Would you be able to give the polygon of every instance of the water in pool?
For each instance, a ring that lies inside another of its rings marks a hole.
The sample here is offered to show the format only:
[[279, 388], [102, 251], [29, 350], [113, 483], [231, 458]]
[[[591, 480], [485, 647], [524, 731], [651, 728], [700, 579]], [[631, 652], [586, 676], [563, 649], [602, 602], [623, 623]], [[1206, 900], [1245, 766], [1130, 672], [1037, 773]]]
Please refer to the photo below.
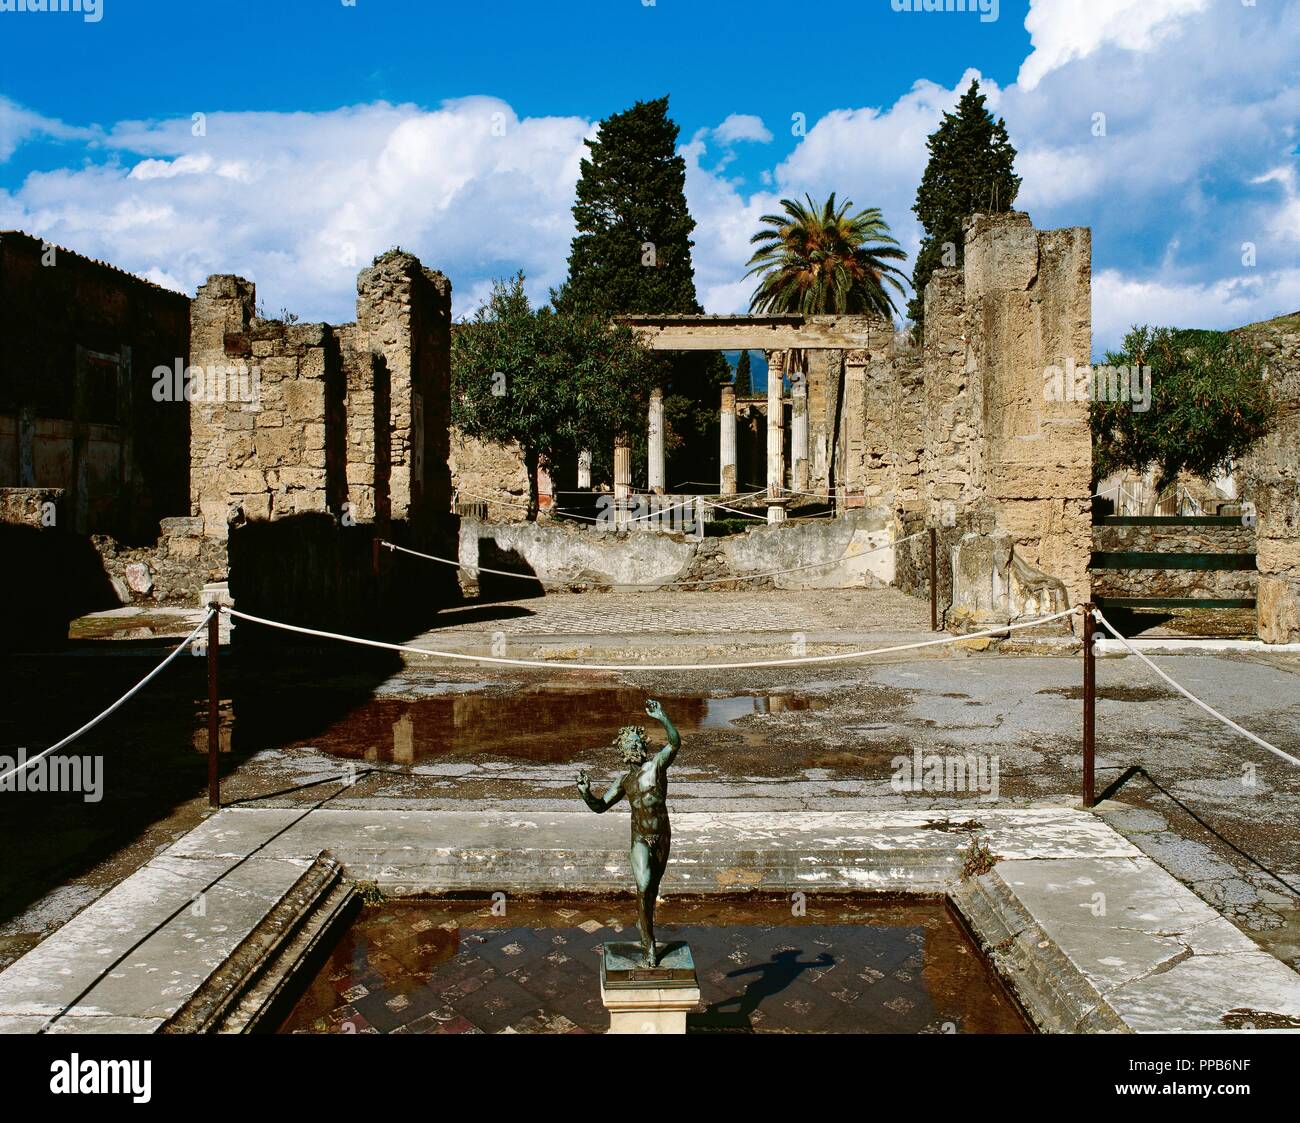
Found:
[[[690, 942], [702, 992], [701, 1009], [688, 1022], [688, 1032], [883, 1033], [1025, 1033], [1029, 1028], [990, 968], [940, 900], [884, 902], [861, 897], [810, 895], [800, 917], [791, 898], [669, 898], [659, 906], [659, 938]], [[590, 897], [491, 901], [442, 899], [383, 903], [363, 909], [285, 1020], [281, 1031], [307, 1033], [602, 1033], [609, 1023], [598, 992], [598, 957], [604, 942], [636, 937], [629, 927], [631, 898]]]

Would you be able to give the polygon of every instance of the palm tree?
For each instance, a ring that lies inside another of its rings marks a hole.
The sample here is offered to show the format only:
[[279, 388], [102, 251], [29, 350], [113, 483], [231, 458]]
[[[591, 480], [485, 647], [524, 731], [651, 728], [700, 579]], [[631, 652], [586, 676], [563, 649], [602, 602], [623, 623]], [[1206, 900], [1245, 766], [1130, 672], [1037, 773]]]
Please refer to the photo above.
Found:
[[758, 247], [749, 261], [748, 275], [762, 275], [749, 304], [751, 312], [820, 314], [875, 314], [891, 319], [898, 313], [888, 287], [902, 294], [904, 273], [888, 262], [905, 260], [906, 255], [892, 236], [879, 208], [871, 208], [850, 216], [851, 201], [837, 207], [834, 192], [820, 209], [806, 194], [807, 205], [791, 198], [780, 201], [785, 215], [765, 215], [760, 221], [767, 226], [749, 240]]

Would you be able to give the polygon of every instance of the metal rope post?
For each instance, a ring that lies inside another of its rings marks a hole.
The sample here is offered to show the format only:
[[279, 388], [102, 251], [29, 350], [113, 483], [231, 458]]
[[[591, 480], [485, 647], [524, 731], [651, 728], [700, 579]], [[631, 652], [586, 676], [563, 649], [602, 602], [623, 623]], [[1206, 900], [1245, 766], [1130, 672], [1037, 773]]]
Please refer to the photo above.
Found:
[[930, 526], [928, 530], [929, 546], [929, 572], [931, 623], [931, 631], [938, 631], [938, 600], [937, 577], [937, 537], [936, 528]]
[[1095, 805], [1095, 722], [1096, 700], [1094, 635], [1095, 631], [1094, 606], [1092, 601], [1084, 604], [1083, 647], [1084, 666], [1083, 670], [1083, 805], [1086, 810]]
[[219, 702], [218, 679], [219, 617], [216, 604], [210, 604], [211, 614], [208, 621], [207, 656], [208, 674], [208, 773], [209, 805], [212, 810], [220, 809], [220, 789], [218, 765], [219, 741]]

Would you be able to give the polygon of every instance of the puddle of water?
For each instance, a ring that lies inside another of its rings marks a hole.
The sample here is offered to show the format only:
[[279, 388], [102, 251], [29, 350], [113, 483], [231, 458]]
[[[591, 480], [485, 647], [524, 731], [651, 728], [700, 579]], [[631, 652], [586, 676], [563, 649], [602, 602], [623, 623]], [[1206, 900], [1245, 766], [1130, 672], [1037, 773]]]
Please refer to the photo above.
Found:
[[[305, 744], [340, 757], [401, 764], [429, 762], [453, 756], [490, 755], [539, 763], [560, 763], [589, 757], [592, 749], [611, 745], [621, 725], [644, 724], [653, 743], [663, 740], [658, 725], [644, 715], [645, 690], [617, 687], [573, 688], [545, 686], [505, 693], [480, 691], [409, 698], [378, 697], [356, 708]], [[771, 694], [722, 697], [663, 697], [665, 707], [684, 737], [699, 730], [726, 728], [748, 716], [826, 708], [830, 700], [809, 695]]]
[[[688, 1020], [688, 1032], [913, 1033], [1026, 1033], [1029, 1028], [987, 965], [940, 901], [889, 902], [819, 895], [808, 899], [806, 916], [792, 918], [789, 898], [668, 898], [659, 909], [659, 937], [690, 942], [702, 993], [701, 1011]], [[391, 902], [365, 909], [306, 988], [280, 1032], [603, 1032], [609, 1027], [598, 986], [599, 953], [605, 941], [635, 938], [635, 925], [628, 925], [630, 899], [589, 897], [564, 900], [511, 899], [500, 917], [483, 901], [449, 900]]]
[[98, 614], [74, 619], [69, 626], [68, 639], [73, 640], [113, 640], [120, 641], [165, 638], [182, 638], [189, 634], [199, 622], [201, 613], [151, 613], [144, 611], [120, 614]]

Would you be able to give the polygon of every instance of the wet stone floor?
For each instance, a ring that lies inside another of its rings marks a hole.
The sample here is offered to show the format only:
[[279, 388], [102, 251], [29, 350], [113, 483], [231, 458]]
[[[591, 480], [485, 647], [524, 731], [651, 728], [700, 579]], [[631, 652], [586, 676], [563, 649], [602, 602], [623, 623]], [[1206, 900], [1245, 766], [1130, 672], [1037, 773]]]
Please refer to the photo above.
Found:
[[[653, 734], [662, 736], [644, 712], [646, 692], [632, 687], [532, 685], [510, 693], [480, 689], [446, 691], [439, 696], [407, 698], [379, 697], [355, 708], [311, 740], [312, 747], [338, 757], [395, 764], [418, 764], [451, 758], [491, 756], [499, 759], [553, 764], [584, 760], [594, 747], [612, 744], [621, 726], [635, 724], [654, 726]], [[683, 737], [702, 730], [728, 730], [748, 716], [823, 709], [830, 701], [811, 695], [790, 692], [743, 694], [720, 697], [666, 696], [665, 704]]]
[[[815, 895], [804, 900], [800, 917], [790, 897], [728, 899], [675, 897], [659, 905], [658, 939], [687, 941], [692, 948], [702, 995], [700, 1012], [688, 1018], [688, 1032], [887, 1033], [1025, 1033], [1029, 1027], [941, 900], [885, 901]], [[445, 899], [382, 903], [364, 908], [310, 983], [281, 1027], [281, 1033], [604, 1033], [609, 1021], [599, 996], [598, 965], [605, 941], [635, 939], [635, 926], [625, 923], [631, 899], [576, 898], [491, 901]]]

